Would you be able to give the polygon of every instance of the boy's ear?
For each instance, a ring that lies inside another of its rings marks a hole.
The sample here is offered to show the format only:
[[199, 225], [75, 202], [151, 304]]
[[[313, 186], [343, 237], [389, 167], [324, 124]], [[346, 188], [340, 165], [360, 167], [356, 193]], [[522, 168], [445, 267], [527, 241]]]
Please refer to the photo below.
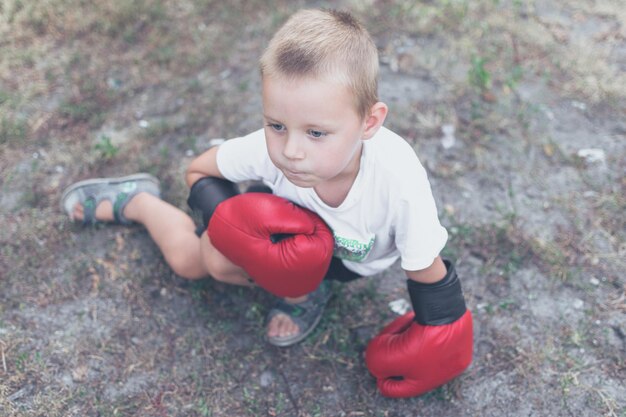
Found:
[[388, 112], [388, 108], [386, 104], [381, 102], [377, 102], [372, 106], [370, 110], [370, 114], [366, 117], [364, 122], [365, 128], [362, 139], [365, 140], [369, 139], [375, 135], [375, 134], [382, 125], [385, 119]]

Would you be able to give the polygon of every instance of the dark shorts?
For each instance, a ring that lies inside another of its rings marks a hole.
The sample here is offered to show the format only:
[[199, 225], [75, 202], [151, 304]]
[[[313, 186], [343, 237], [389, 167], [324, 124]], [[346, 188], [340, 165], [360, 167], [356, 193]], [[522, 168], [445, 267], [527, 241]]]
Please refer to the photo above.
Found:
[[333, 256], [328, 270], [324, 278], [326, 280], [334, 280], [342, 282], [348, 282], [356, 279], [361, 278], [361, 275], [354, 272], [345, 267], [342, 261], [338, 258]]

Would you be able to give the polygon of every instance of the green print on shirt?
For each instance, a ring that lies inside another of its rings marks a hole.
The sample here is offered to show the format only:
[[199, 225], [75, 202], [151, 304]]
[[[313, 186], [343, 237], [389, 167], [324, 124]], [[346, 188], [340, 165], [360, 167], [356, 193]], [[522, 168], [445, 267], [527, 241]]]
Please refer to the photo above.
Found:
[[375, 239], [373, 236], [368, 243], [359, 242], [358, 240], [341, 237], [334, 233], [334, 238], [335, 242], [334, 247], [334, 256], [350, 261], [359, 262], [365, 258], [373, 246]]

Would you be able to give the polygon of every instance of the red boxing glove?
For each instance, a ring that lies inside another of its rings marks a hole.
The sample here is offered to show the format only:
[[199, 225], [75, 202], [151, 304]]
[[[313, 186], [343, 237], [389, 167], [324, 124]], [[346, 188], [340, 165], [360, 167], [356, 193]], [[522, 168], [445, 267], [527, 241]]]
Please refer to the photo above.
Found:
[[472, 317], [470, 311], [466, 309], [459, 281], [453, 266], [446, 261], [448, 272], [443, 280], [434, 284], [421, 284], [409, 279], [408, 286], [415, 312], [408, 313], [398, 318], [384, 328], [368, 345], [366, 352], [366, 363], [369, 370], [377, 379], [377, 386], [384, 396], [396, 398], [408, 397], [420, 395], [446, 383], [460, 374], [468, 367], [472, 359], [473, 335]]
[[283, 198], [268, 193], [246, 193], [228, 199], [219, 204], [209, 222], [208, 233], [212, 243], [219, 251], [231, 261], [244, 269], [259, 286], [280, 297], [296, 297], [310, 293], [318, 287], [327, 272], [333, 252], [334, 240], [332, 233], [328, 227], [318, 215]]

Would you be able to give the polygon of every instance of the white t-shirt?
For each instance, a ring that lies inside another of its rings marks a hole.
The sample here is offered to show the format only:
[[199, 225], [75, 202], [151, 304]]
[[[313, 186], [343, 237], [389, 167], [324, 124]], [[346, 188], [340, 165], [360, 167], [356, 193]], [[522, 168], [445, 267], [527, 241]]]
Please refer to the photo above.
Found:
[[445, 245], [448, 236], [445, 228], [440, 224], [433, 196], [426, 172], [412, 148], [403, 138], [383, 127], [371, 139], [364, 141], [359, 172], [346, 198], [339, 207], [330, 207], [319, 198], [313, 188], [301, 188], [289, 182], [279, 169], [275, 167], [269, 158], [263, 128], [246, 136], [229, 140], [221, 145], [217, 154], [217, 165], [223, 176], [230, 181], [261, 180], [276, 194], [317, 213], [333, 231], [335, 242], [334, 256], [341, 258], [348, 269], [364, 276], [376, 274], [388, 268], [401, 256], [401, 267], [406, 270], [419, 270], [429, 267]]

